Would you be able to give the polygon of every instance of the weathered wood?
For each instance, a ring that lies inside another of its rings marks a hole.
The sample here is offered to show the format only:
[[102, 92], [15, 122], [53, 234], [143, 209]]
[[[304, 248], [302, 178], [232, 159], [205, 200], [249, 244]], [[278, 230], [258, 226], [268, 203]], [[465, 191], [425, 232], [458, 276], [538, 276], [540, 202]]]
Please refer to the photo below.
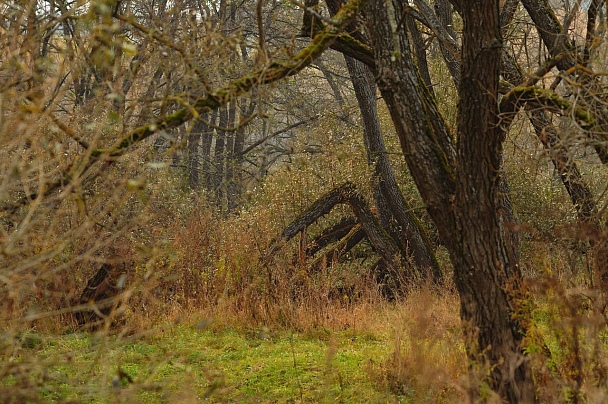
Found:
[[355, 186], [350, 183], [346, 183], [328, 192], [320, 198], [310, 207], [288, 225], [282, 233], [280, 238], [272, 242], [265, 259], [270, 261], [281, 246], [307, 227], [331, 211], [337, 204], [348, 204], [362, 226], [367, 238], [377, 254], [381, 257], [389, 271], [398, 279], [412, 279], [412, 273], [404, 274], [405, 269], [399, 249], [394, 241], [387, 233], [381, 225], [378, 219], [371, 211], [363, 197], [357, 192]]
[[102, 321], [110, 315], [116, 306], [116, 297], [121, 291], [118, 287], [117, 283], [124, 272], [120, 267], [108, 263], [104, 263], [89, 280], [77, 301], [77, 305], [89, 305], [92, 309], [75, 312], [75, 317], [79, 326], [94, 328], [100, 325]]

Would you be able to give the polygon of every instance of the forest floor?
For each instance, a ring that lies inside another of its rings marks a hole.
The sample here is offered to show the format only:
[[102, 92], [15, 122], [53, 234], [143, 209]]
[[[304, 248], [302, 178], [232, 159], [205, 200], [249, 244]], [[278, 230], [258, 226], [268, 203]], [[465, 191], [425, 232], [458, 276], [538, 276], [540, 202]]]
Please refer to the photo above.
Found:
[[464, 390], [461, 386], [466, 374], [464, 351], [458, 324], [457, 309], [451, 298], [427, 297], [418, 297], [418, 303], [388, 305], [376, 311], [373, 321], [363, 326], [337, 330], [319, 327], [298, 331], [286, 329], [275, 330], [265, 327], [227, 326], [218, 321], [192, 316], [140, 333], [74, 333], [51, 335], [31, 332], [17, 336], [22, 342], [11, 358], [1, 358], [14, 362], [15, 376], [3, 379], [3, 388], [29, 388], [33, 401], [54, 402], [128, 402], [154, 403], [159, 402], [181, 403], [200, 402], [312, 403], [321, 402], [462, 402]]

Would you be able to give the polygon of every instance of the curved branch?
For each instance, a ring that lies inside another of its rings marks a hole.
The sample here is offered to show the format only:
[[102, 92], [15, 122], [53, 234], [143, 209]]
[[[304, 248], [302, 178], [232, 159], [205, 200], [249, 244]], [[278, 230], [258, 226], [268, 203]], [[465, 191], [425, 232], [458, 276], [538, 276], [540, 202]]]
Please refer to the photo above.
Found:
[[291, 222], [283, 231], [279, 239], [272, 242], [265, 259], [268, 263], [283, 244], [291, 239], [300, 232], [323, 216], [329, 213], [337, 204], [348, 204], [360, 223], [371, 245], [384, 262], [386, 266], [394, 276], [395, 280], [412, 279], [409, 272], [403, 277], [404, 266], [400, 265], [397, 257], [401, 256], [399, 249], [392, 238], [388, 235], [372, 212], [363, 198], [352, 183], [346, 183], [329, 192], [320, 198], [298, 217]]

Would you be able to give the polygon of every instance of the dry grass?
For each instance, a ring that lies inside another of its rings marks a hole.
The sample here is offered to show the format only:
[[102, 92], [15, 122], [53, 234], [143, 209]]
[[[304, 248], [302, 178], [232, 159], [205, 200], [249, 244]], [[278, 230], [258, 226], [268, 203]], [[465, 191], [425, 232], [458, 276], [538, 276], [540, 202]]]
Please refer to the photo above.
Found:
[[[422, 286], [392, 304], [384, 301], [365, 269], [351, 265], [347, 273], [338, 265], [325, 264], [318, 273], [309, 274], [294, 257], [297, 246], [286, 245], [271, 262], [262, 259], [275, 231], [271, 223], [271, 215], [258, 214], [255, 218], [218, 219], [207, 210], [194, 211], [188, 219], [166, 230], [173, 235], [166, 259], [159, 259], [156, 268], [157, 287], [148, 291], [145, 311], [133, 311], [131, 324], [137, 329], [150, 329], [157, 321], [186, 322], [214, 319], [213, 330], [238, 329], [244, 332], [262, 329], [300, 331], [312, 336], [326, 336], [329, 330], [350, 330], [355, 333], [385, 339], [392, 346], [390, 358], [368, 362], [368, 375], [377, 385], [393, 394], [407, 397], [414, 402], [449, 402], [466, 401], [470, 383], [460, 321], [458, 295], [449, 288], [439, 290]], [[598, 402], [605, 393], [603, 374], [606, 368], [605, 321], [593, 305], [582, 303], [585, 291], [574, 284], [564, 286], [563, 277], [571, 269], [568, 261], [543, 261], [544, 249], [536, 249], [538, 255], [524, 257], [531, 267], [549, 265], [555, 269], [550, 274], [537, 270], [522, 314], [530, 317], [526, 324], [529, 329], [525, 348], [531, 357], [540, 398], [547, 402], [572, 402], [575, 396]]]
[[394, 345], [392, 354], [386, 362], [370, 364], [370, 376], [378, 380], [396, 394], [405, 394], [415, 402], [461, 402], [465, 399], [467, 368], [467, 363], [464, 347], [464, 342], [460, 326], [458, 297], [449, 293], [438, 293], [425, 287], [410, 294], [404, 301], [392, 307], [385, 309], [374, 328], [389, 335]]
[[[109, 321], [102, 330], [108, 335], [148, 335], [162, 324], [202, 324], [214, 331], [237, 330], [247, 335], [260, 332], [298, 332], [313, 338], [327, 339], [332, 332], [338, 331], [386, 343], [389, 357], [372, 358], [366, 365], [366, 374], [379, 390], [415, 402], [466, 402], [469, 379], [459, 314], [458, 296], [448, 286], [440, 290], [422, 286], [394, 302], [385, 302], [365, 266], [356, 261], [343, 264], [325, 263], [312, 274], [297, 258], [297, 242], [283, 246], [271, 261], [263, 259], [274, 234], [278, 233], [270, 213], [224, 219], [218, 217], [208, 209], [201, 208], [163, 222], [163, 227], [151, 220], [150, 243], [155, 248], [146, 254], [137, 255], [127, 239], [123, 238], [114, 260], [128, 266], [130, 282], [123, 296], [126, 309], [110, 328]], [[546, 250], [537, 248], [523, 258], [536, 275], [529, 283], [530, 294], [521, 313], [528, 316], [526, 347], [533, 365], [539, 396], [545, 402], [603, 401], [607, 390], [606, 324], [598, 293], [575, 281], [564, 284], [564, 276], [571, 270], [568, 261], [556, 259], [546, 260]], [[21, 305], [4, 311], [2, 321], [9, 336], [2, 349], [10, 357], [16, 352], [26, 355], [25, 362], [38, 369], [36, 351], [21, 348], [31, 340], [29, 333], [55, 335], [75, 326], [70, 313], [44, 316], [35, 321], [21, 321], [28, 314], [27, 297], [35, 295], [42, 312], [69, 306], [63, 291], [77, 296], [86, 278], [87, 268], [76, 266], [74, 273], [49, 272], [37, 290], [29, 290], [27, 278], [21, 278], [12, 293]], [[24, 373], [21, 386], [25, 395], [31, 382]], [[16, 371], [10, 365], [5, 371]]]

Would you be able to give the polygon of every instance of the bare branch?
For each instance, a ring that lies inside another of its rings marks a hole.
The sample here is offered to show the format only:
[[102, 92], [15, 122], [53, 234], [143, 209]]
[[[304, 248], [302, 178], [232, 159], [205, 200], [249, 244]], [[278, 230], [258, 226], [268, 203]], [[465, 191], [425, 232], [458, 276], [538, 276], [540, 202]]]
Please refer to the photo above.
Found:
[[152, 123], [137, 128], [119, 140], [112, 146], [106, 149], [96, 149], [91, 151], [89, 155], [78, 156], [72, 162], [69, 169], [64, 171], [62, 177], [44, 185], [39, 192], [29, 194], [13, 203], [4, 204], [0, 209], [6, 213], [13, 213], [21, 207], [61, 189], [63, 186], [84, 173], [98, 161], [103, 160], [110, 164], [117, 158], [127, 153], [131, 147], [157, 133], [177, 127], [193, 119], [202, 112], [216, 109], [225, 104], [259, 86], [266, 85], [297, 74], [319, 57], [333, 42], [341, 34], [342, 28], [348, 24], [355, 16], [363, 4], [364, 0], [351, 0], [342, 7], [332, 19], [335, 24], [326, 27], [315, 36], [310, 44], [293, 57], [283, 62], [274, 62], [239, 79], [216, 91], [211, 91], [192, 105], [181, 109]]

